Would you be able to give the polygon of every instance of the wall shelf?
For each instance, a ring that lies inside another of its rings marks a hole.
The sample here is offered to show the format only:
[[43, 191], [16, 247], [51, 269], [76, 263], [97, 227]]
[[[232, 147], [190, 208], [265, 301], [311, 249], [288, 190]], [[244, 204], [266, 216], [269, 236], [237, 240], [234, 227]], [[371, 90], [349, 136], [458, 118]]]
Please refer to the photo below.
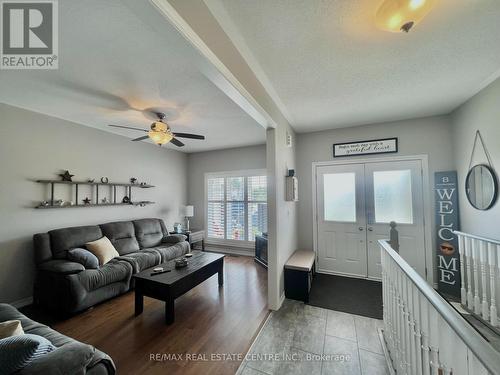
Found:
[[139, 201], [141, 202], [125, 203], [110, 203], [90, 204], [68, 205], [62, 205], [64, 206], [57, 205], [53, 205], [43, 206], [41, 205], [34, 208], [38, 209], [51, 209], [74, 208], [95, 207], [118, 206], [140, 206], [153, 204], [156, 202], [148, 201]]
[[[120, 183], [106, 182], [73, 181], [51, 180], [47, 180], [41, 179], [36, 181], [37, 183], [48, 184], [50, 185], [50, 198], [48, 205], [41, 205], [34, 207], [38, 209], [61, 208], [101, 207], [112, 206], [143, 206], [153, 204], [156, 202], [148, 201], [142, 201], [134, 202], [132, 199], [132, 188], [138, 188], [142, 189], [153, 188], [155, 185], [145, 184]], [[54, 196], [54, 185], [66, 185], [75, 186], [74, 192], [75, 200], [75, 204], [71, 205], [57, 205]], [[79, 185], [95, 187], [94, 195], [95, 197], [94, 202], [89, 204], [79, 203]], [[99, 201], [99, 187], [106, 186], [112, 188], [112, 197], [111, 202], [103, 203]], [[117, 187], [125, 187], [125, 194], [131, 202], [127, 203], [122, 202], [121, 199], [117, 203]]]
[[148, 185], [150, 184], [145, 185], [126, 183], [113, 183], [109, 182], [107, 183], [99, 182], [77, 181], [72, 181], [52, 180], [36, 180], [37, 183], [61, 184], [74, 185], [84, 185], [97, 186], [95, 185], [102, 186], [117, 186], [128, 187], [147, 188], [151, 188], [156, 187], [153, 185]]

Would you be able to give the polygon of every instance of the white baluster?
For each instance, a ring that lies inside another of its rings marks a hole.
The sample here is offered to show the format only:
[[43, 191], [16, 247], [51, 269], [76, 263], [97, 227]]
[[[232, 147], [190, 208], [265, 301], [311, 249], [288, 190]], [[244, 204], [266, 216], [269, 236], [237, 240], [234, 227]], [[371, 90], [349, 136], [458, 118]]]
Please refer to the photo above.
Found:
[[405, 336], [406, 358], [406, 373], [411, 374], [411, 353], [412, 355], [411, 346], [411, 337], [410, 314], [409, 297], [408, 290], [410, 281], [408, 277], [404, 273], [404, 284], [403, 282], [404, 290], [404, 302], [405, 324]]
[[465, 261], [465, 253], [464, 238], [462, 235], [458, 235], [459, 245], [460, 266], [461, 282], [461, 304], [465, 306], [467, 301], [466, 292], [464, 263]]
[[481, 275], [482, 302], [481, 307], [482, 318], [487, 321], [489, 318], [489, 308], [487, 298], [487, 274], [486, 269], [487, 255], [486, 250], [487, 252], [487, 243], [484, 241], [480, 241], [480, 253]]
[[429, 311], [430, 312], [429, 317], [429, 322], [430, 322], [429, 326], [430, 330], [429, 332], [430, 354], [430, 359], [431, 375], [439, 375], [439, 332], [440, 332], [439, 328], [437, 312], [432, 306]]
[[[500, 247], [499, 245], [490, 244], [488, 249], [489, 253], [490, 273], [491, 302], [490, 311], [490, 322], [493, 327], [497, 327], [499, 325], [497, 312], [496, 299], [496, 292], [495, 287], [497, 283], [500, 279]], [[495, 265], [495, 263], [498, 267], [498, 273]], [[498, 255], [499, 259], [497, 260]]]
[[420, 299], [423, 298], [417, 288], [415, 288], [414, 296], [415, 326], [415, 337], [416, 365], [416, 369], [415, 374], [419, 375], [422, 374], [422, 355], [421, 328], [422, 324], [421, 315], [421, 306]]
[[474, 285], [474, 313], [480, 316], [481, 310], [481, 306], [479, 294], [479, 272], [478, 268], [479, 262], [479, 253], [478, 255], [479, 250], [478, 241], [474, 239], [472, 241], [472, 251], [473, 263]]
[[422, 312], [422, 363], [422, 375], [430, 375], [430, 358], [429, 335], [430, 330], [429, 327], [429, 305], [426, 299], [422, 296], [420, 300], [422, 308], [421, 312]]
[[467, 284], [467, 306], [469, 310], [473, 310], [473, 305], [472, 282], [472, 275], [471, 268], [472, 258], [471, 239], [467, 238], [465, 238], [465, 244], [466, 260], [467, 278], [466, 276]]

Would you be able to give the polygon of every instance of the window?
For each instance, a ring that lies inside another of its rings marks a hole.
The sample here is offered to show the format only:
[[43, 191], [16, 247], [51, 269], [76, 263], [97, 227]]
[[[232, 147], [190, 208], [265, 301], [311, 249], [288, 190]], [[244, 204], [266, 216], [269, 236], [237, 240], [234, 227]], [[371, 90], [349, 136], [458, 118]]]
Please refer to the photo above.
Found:
[[210, 174], [206, 176], [207, 196], [207, 232], [208, 238], [224, 240], [245, 241], [254, 241], [256, 235], [267, 231], [267, 178], [264, 171], [249, 171], [236, 174]]
[[374, 172], [373, 180], [374, 190], [375, 218], [376, 223], [388, 223], [395, 220], [398, 224], [413, 224], [412, 190], [411, 183], [411, 170], [394, 170], [392, 171], [380, 171]]
[[355, 173], [337, 173], [333, 174], [324, 174], [324, 220], [327, 221], [350, 222], [356, 222], [356, 195], [355, 197], [356, 188]]

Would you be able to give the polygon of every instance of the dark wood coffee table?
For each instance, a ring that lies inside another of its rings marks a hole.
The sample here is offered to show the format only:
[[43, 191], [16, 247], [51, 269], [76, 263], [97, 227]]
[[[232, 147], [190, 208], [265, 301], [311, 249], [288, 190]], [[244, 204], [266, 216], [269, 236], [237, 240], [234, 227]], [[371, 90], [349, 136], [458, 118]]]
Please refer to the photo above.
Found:
[[218, 278], [219, 286], [223, 286], [223, 275], [224, 255], [197, 251], [193, 251], [193, 257], [188, 258], [188, 266], [180, 269], [176, 269], [173, 261], [161, 264], [157, 266], [172, 270], [169, 272], [152, 276], [153, 268], [145, 270], [133, 276], [135, 280], [135, 315], [138, 316], [143, 312], [143, 297], [148, 296], [165, 302], [165, 319], [167, 324], [172, 324], [175, 319], [174, 305], [175, 299], [187, 292], [218, 272]]

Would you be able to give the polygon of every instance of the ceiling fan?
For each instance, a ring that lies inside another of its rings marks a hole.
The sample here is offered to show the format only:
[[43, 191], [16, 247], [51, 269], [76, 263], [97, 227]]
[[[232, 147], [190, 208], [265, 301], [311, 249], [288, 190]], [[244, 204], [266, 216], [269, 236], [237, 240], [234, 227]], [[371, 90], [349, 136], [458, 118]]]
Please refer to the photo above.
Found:
[[150, 138], [152, 141], [160, 146], [170, 142], [175, 145], [182, 148], [185, 144], [176, 138], [187, 138], [191, 139], [204, 140], [205, 136], [201, 135], [186, 133], [182, 133], [172, 132], [169, 125], [164, 121], [166, 116], [163, 112], [155, 112], [154, 114], [158, 117], [158, 121], [153, 122], [151, 125], [151, 130], [119, 125], [109, 125], [109, 126], [118, 128], [122, 128], [126, 129], [135, 130], [148, 133], [145, 135], [131, 140], [134, 141], [141, 141]]

